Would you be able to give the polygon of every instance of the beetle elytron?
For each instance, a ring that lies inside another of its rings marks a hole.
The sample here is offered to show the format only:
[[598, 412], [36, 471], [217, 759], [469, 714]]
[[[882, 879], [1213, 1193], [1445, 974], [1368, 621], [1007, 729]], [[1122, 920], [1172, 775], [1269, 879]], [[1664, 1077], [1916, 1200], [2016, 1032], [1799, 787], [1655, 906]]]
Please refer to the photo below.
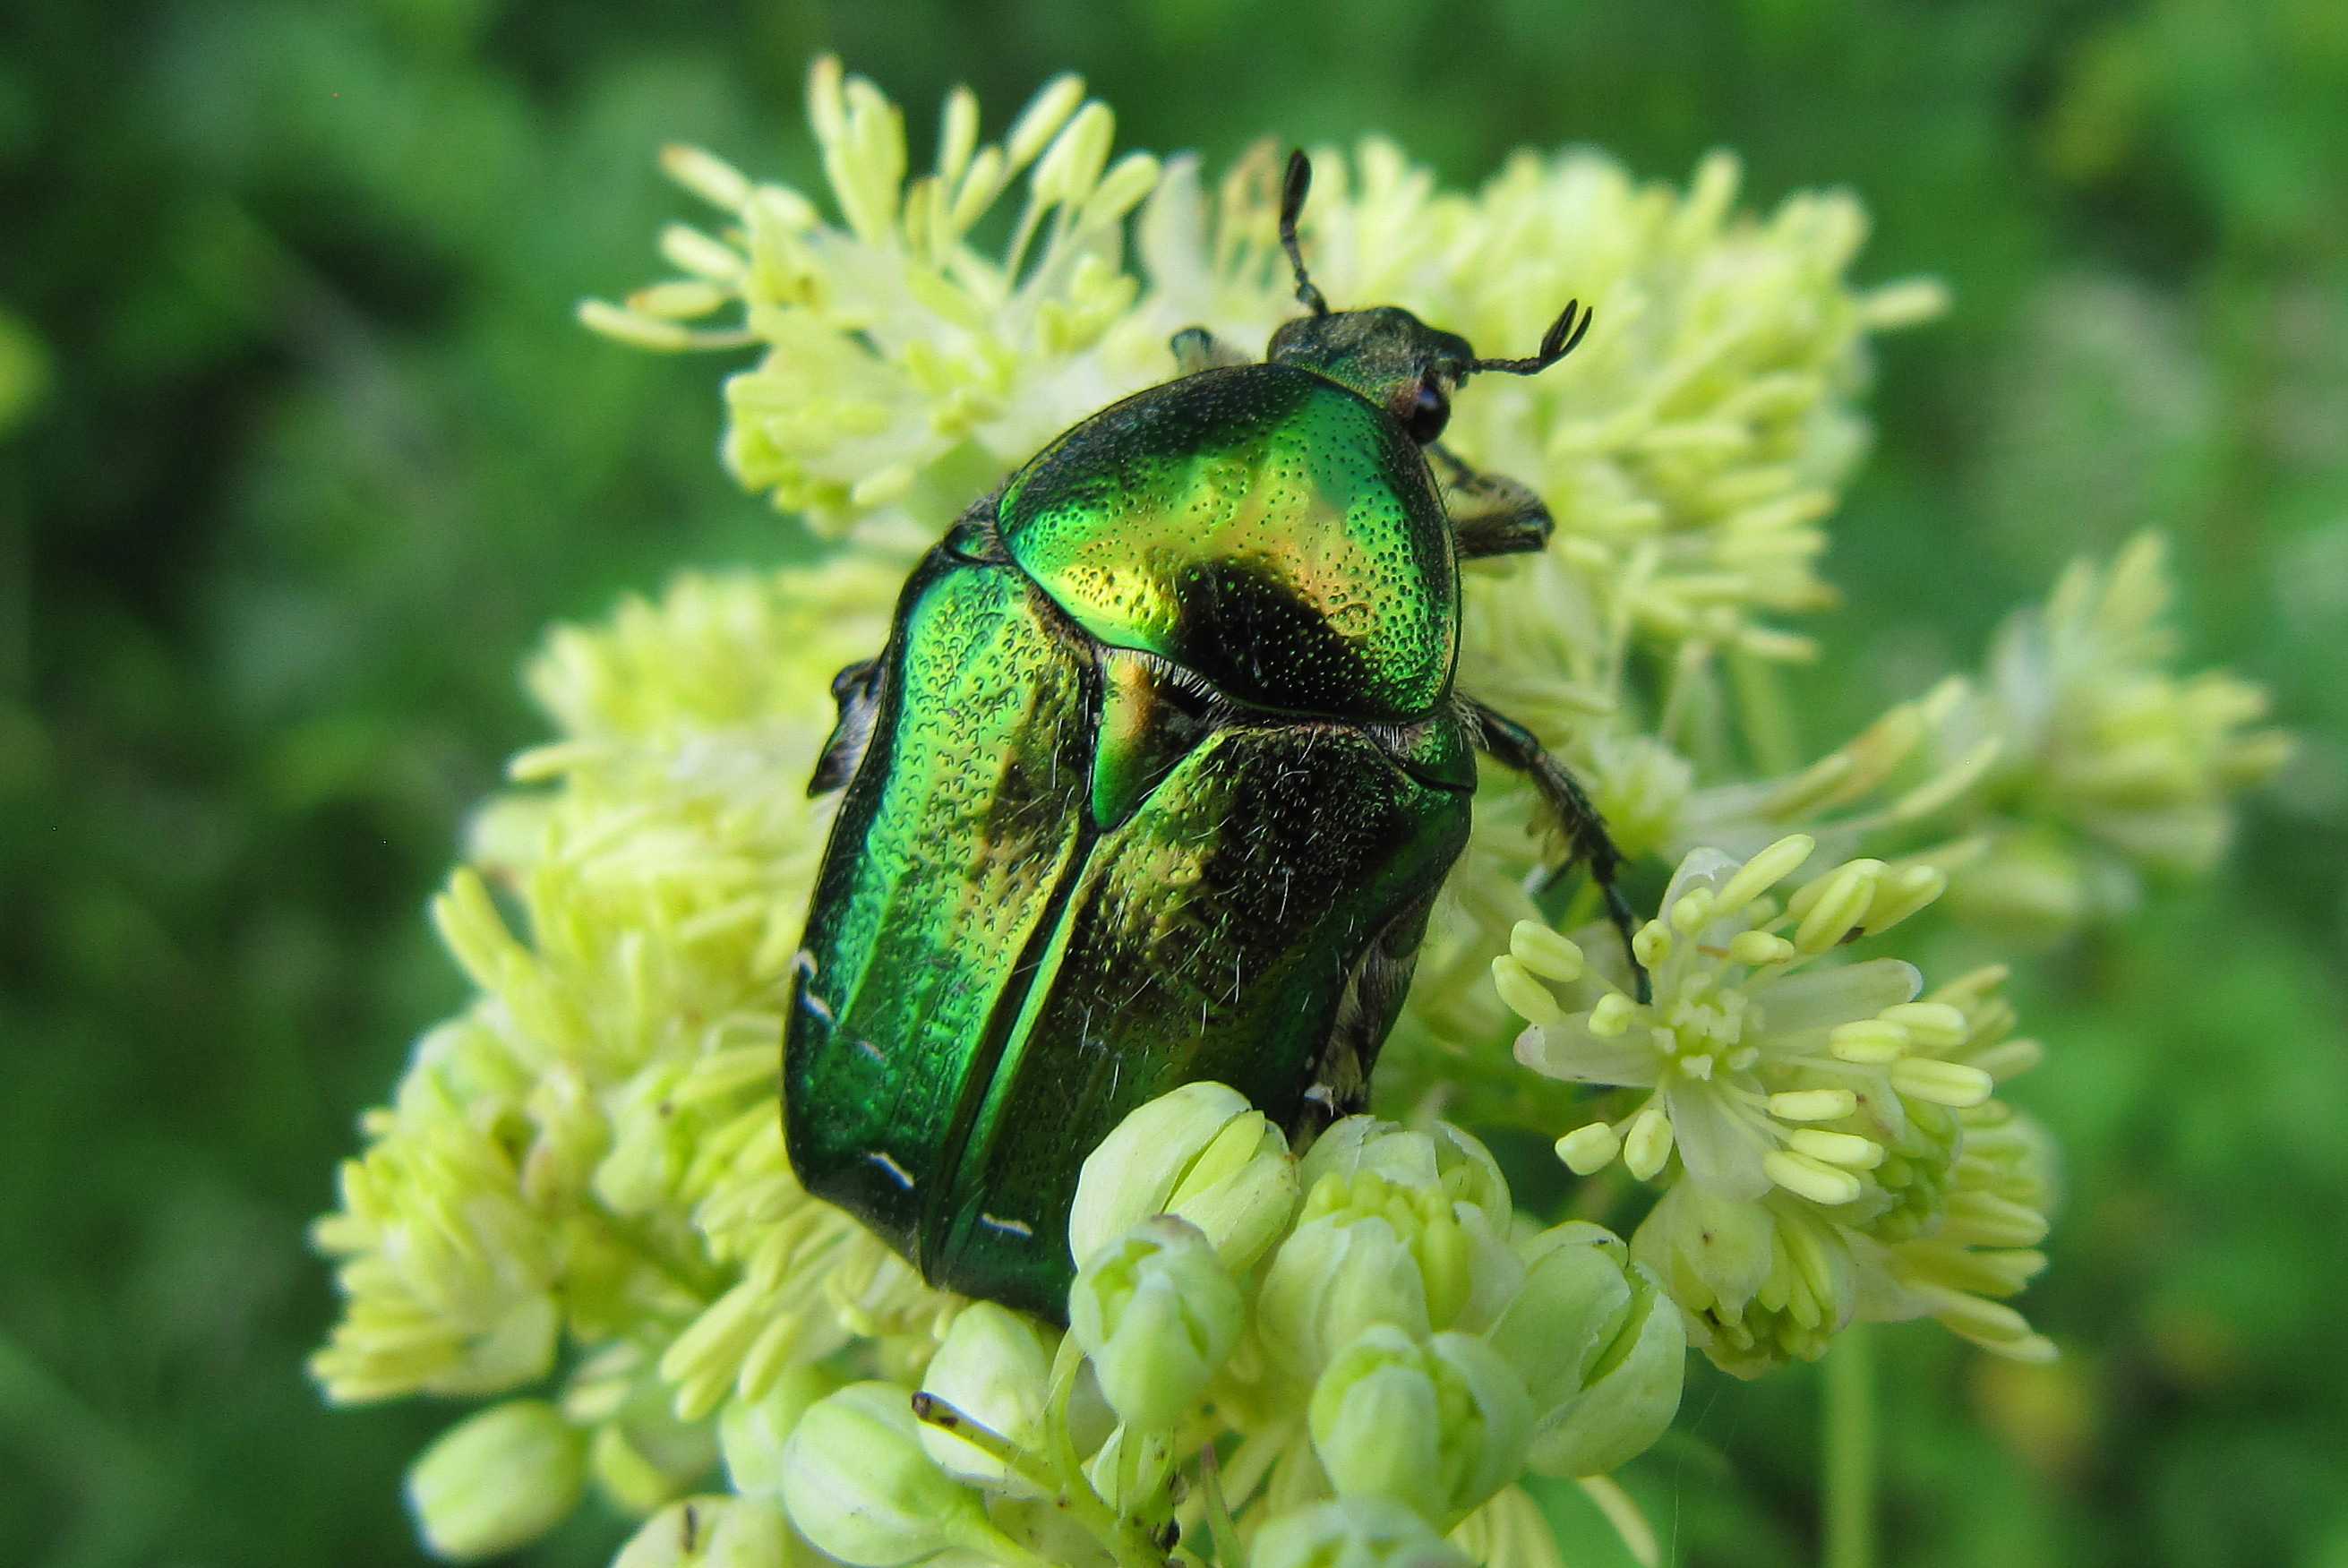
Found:
[[[1294, 232], [1311, 172], [1301, 151], [1288, 164], [1279, 229], [1307, 315], [1277, 329], [1263, 364], [1236, 364], [1197, 327], [1174, 339], [1187, 375], [1115, 404], [1067, 431], [956, 521], [901, 591], [886, 650], [834, 681], [840, 716], [808, 792], [844, 789], [794, 969], [784, 1067], [787, 1149], [806, 1188], [857, 1215], [939, 1285], [1061, 1319], [1073, 1270], [1065, 1229], [1082, 1160], [1128, 1111], [1186, 1081], [1220, 1079], [1296, 1134], [1362, 1106], [1374, 1060], [1399, 1010], [1436, 892], [1467, 840], [1478, 748], [1535, 779], [1628, 934], [1613, 845], [1580, 789], [1525, 728], [1453, 689], [1460, 617], [1459, 560], [1540, 549], [1551, 520], [1529, 489], [1472, 471], [1437, 445], [1457, 386], [1473, 373], [1537, 374], [1568, 354], [1591, 319], [1570, 304], [1530, 358], [1490, 359], [1396, 307], [1334, 312], [1307, 275]], [[1455, 511], [1440, 499], [1428, 455], [1446, 465]]]

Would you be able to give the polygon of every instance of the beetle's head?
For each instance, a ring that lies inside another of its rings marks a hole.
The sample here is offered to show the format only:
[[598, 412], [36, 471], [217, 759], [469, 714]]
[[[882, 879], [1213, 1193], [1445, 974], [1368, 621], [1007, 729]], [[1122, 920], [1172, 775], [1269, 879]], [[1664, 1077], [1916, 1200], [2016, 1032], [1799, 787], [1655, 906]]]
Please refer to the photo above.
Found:
[[1388, 410], [1421, 446], [1438, 440], [1448, 420], [1452, 397], [1465, 377], [1478, 371], [1534, 375], [1569, 354], [1587, 330], [1592, 316], [1571, 302], [1545, 335], [1536, 356], [1512, 359], [1479, 359], [1463, 336], [1429, 326], [1408, 311], [1394, 305], [1334, 312], [1305, 272], [1295, 228], [1310, 182], [1310, 160], [1299, 150], [1291, 153], [1283, 187], [1279, 234], [1294, 270], [1297, 297], [1313, 314], [1281, 325], [1266, 350], [1269, 362], [1307, 368], [1351, 388]]

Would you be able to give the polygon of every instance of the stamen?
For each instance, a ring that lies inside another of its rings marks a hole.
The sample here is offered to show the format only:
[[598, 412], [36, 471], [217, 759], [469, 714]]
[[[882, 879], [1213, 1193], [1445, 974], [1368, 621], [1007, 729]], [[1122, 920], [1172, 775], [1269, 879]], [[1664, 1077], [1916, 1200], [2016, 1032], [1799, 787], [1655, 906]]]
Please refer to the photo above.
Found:
[[1884, 1146], [1872, 1140], [1858, 1135], [1806, 1127], [1792, 1133], [1787, 1145], [1795, 1151], [1838, 1167], [1868, 1171], [1880, 1166], [1888, 1154]]
[[1062, 74], [1045, 85], [1022, 112], [1004, 144], [1011, 169], [1022, 168], [1039, 155], [1082, 103], [1086, 89], [1083, 78], [1073, 74]]
[[663, 171], [672, 181], [714, 206], [731, 211], [740, 210], [753, 188], [748, 178], [730, 164], [702, 149], [685, 144], [672, 144], [663, 149], [657, 160]]
[[1580, 979], [1585, 968], [1584, 954], [1574, 943], [1551, 928], [1536, 921], [1518, 921], [1510, 934], [1510, 954], [1525, 969], [1536, 975], [1564, 984]]
[[1823, 1205], [1833, 1206], [1853, 1202], [1864, 1189], [1857, 1176], [1811, 1157], [1777, 1150], [1764, 1156], [1763, 1168], [1770, 1180], [1795, 1194]]
[[1628, 1028], [1638, 1009], [1638, 1005], [1621, 992], [1611, 992], [1594, 1006], [1589, 1016], [1588, 1026], [1592, 1035], [1604, 1038], [1619, 1037]]
[[1766, 892], [1804, 863], [1815, 849], [1815, 841], [1810, 835], [1796, 833], [1778, 840], [1748, 860], [1719, 890], [1715, 906], [1716, 916], [1724, 917], [1739, 913], [1755, 898]]
[[1669, 913], [1671, 927], [1684, 934], [1693, 934], [1702, 928], [1713, 915], [1715, 902], [1710, 890], [1699, 887], [1692, 889], [1674, 901]]
[[1967, 1035], [1964, 1015], [1956, 1007], [1944, 1003], [1913, 1002], [1892, 1005], [1879, 1015], [1881, 1020], [1901, 1026], [1918, 1045], [1933, 1048], [1943, 1048], [1962, 1044]]
[[1560, 1022], [1565, 1015], [1553, 995], [1529, 973], [1524, 965], [1510, 954], [1494, 957], [1490, 966], [1495, 987], [1504, 1003], [1535, 1026], [1547, 1026]]
[[1876, 880], [1884, 866], [1880, 861], [1860, 860], [1849, 862], [1796, 893], [1788, 908], [1799, 923], [1793, 942], [1803, 951], [1815, 954], [1828, 951], [1850, 934], [1874, 896]]
[[1558, 1139], [1554, 1146], [1558, 1158], [1577, 1175], [1589, 1176], [1606, 1167], [1617, 1157], [1622, 1147], [1622, 1136], [1612, 1127], [1602, 1121], [1587, 1124]]
[[1853, 1114], [1857, 1108], [1857, 1096], [1850, 1090], [1831, 1088], [1784, 1091], [1770, 1095], [1766, 1100], [1769, 1115], [1780, 1120], [1801, 1122], [1835, 1120]]
[[1798, 951], [1793, 943], [1775, 934], [1749, 929], [1732, 939], [1726, 950], [1726, 956], [1735, 962], [1756, 968], [1787, 963], [1795, 957]]
[[1860, 923], [1870, 936], [1897, 925], [1936, 901], [1947, 890], [1947, 872], [1932, 865], [1908, 866], [1887, 876], [1879, 882], [1876, 894]]
[[1955, 1109], [1963, 1109], [1982, 1104], [1989, 1097], [1994, 1086], [1989, 1075], [1977, 1068], [1934, 1059], [1908, 1057], [1892, 1064], [1890, 1076], [1893, 1088], [1905, 1096]]
[[1633, 1118], [1624, 1141], [1623, 1157], [1626, 1169], [1640, 1181], [1651, 1180], [1661, 1171], [1673, 1149], [1673, 1128], [1670, 1119], [1660, 1108], [1651, 1103]]
[[1862, 1066], [1883, 1066], [1903, 1057], [1909, 1047], [1909, 1034], [1895, 1022], [1879, 1019], [1852, 1021], [1833, 1027], [1828, 1036], [1829, 1053], [1843, 1061]]

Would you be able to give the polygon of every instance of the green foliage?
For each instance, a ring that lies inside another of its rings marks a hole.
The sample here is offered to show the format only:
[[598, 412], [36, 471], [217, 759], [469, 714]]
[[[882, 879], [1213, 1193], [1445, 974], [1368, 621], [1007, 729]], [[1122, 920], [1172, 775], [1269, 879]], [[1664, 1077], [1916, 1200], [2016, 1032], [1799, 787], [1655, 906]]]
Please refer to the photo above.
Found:
[[[2024, 1016], [2057, 1048], [2016, 1097], [2063, 1134], [2065, 1212], [2030, 1316], [2066, 1351], [2050, 1369], [1992, 1362], [1926, 1329], [1881, 1330], [1884, 1541], [1900, 1563], [2287, 1561], [2344, 1549], [2348, 1358], [2328, 1328], [2347, 1278], [2334, 1233], [2348, 1193], [2348, 1058], [2340, 1054], [2348, 686], [2333, 679], [2348, 586], [2348, 19], [2319, 0], [2034, 8], [1972, 3], [1890, 15], [1838, 5], [1422, 7], [1403, 0], [1169, 0], [1131, 16], [1090, 5], [576, 8], [433, 0], [337, 7], [252, 0], [106, 8], [34, 0], [0, 30], [0, 1038], [7, 1041], [0, 1367], [0, 1556], [39, 1563], [412, 1562], [393, 1477], [452, 1412], [417, 1402], [329, 1418], [301, 1367], [335, 1311], [303, 1229], [415, 1032], [460, 997], [421, 913], [499, 759], [537, 735], [514, 674], [542, 627], [694, 565], [783, 562], [808, 541], [718, 473], [708, 364], [623, 353], [575, 330], [571, 305], [638, 279], [644, 235], [679, 210], [650, 153], [680, 138], [803, 181], [814, 172], [798, 103], [806, 56], [828, 46], [923, 115], [953, 78], [1005, 106], [1067, 67], [1118, 108], [1123, 145], [1200, 149], [1217, 168], [1265, 131], [1312, 141], [1384, 130], [1455, 181], [1474, 181], [1517, 144], [1600, 143], [1640, 173], [1680, 179], [1712, 145], [1738, 149], [1756, 202], [1800, 184], [1849, 183], [1875, 214], [1866, 277], [1941, 276], [1954, 313], [1884, 346], [1874, 453], [1834, 525], [1833, 578], [1871, 613], [1823, 626], [1838, 676], [1800, 737], [1823, 746], [1978, 650], [2005, 606], [2037, 595], [2063, 561], [2157, 524], [2174, 538], [2188, 648], [2271, 682], [2303, 756], [2252, 808], [2222, 881], [2177, 890], [2016, 978]], [[1815, 1561], [1815, 1377], [1735, 1385], [1698, 1369], [1676, 1433], [1624, 1481], [1688, 1561]], [[1543, 1497], [1581, 1563], [1620, 1552], [1580, 1491]], [[531, 1561], [603, 1562], [620, 1526], [593, 1511]]]

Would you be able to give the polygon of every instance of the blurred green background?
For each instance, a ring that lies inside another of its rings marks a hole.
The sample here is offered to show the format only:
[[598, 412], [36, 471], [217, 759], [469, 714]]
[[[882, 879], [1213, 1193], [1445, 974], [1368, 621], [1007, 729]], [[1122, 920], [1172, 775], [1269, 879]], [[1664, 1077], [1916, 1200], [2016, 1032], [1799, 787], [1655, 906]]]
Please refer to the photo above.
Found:
[[[1970, 662], [2005, 608], [2041, 593], [2062, 560], [2157, 522], [2175, 533], [2191, 655], [2266, 679], [2307, 744], [2288, 775], [2252, 801], [2229, 872], [2025, 968], [2017, 990], [2052, 1058], [2017, 1096], [2058, 1129], [2070, 1160], [2052, 1272], [2025, 1305], [2069, 1353], [2051, 1373], [1990, 1363], [1927, 1329], [1881, 1335], [1886, 1563], [2348, 1563], [2348, 1353], [2337, 1326], [2348, 1275], [2348, 1048], [2341, 1024], [2348, 804], [2348, 10], [2333, 0], [2006, 5], [1417, 5], [1400, 0], [1174, 0], [1124, 14], [1107, 5], [555, 5], [481, 0], [103, 5], [18, 0], [0, 23], [0, 1562], [67, 1565], [415, 1562], [397, 1480], [444, 1408], [327, 1412], [300, 1369], [335, 1305], [302, 1232], [417, 1030], [461, 995], [420, 914], [504, 754], [541, 734], [514, 678], [540, 630], [690, 565], [770, 562], [804, 548], [795, 526], [735, 491], [715, 465], [716, 363], [626, 353], [574, 328], [572, 303], [649, 276], [654, 227], [687, 205], [653, 172], [659, 143], [691, 138], [765, 175], [814, 177], [799, 99], [808, 54], [833, 47], [906, 103], [919, 150], [947, 85], [970, 80], [998, 127], [1045, 75], [1074, 67], [1119, 111], [1121, 143], [1228, 158], [1251, 139], [1390, 134], [1451, 180], [1473, 181], [1513, 145], [1589, 140], [1673, 180], [1715, 144], [1744, 153], [1754, 201], [1818, 182], [1856, 187], [1878, 216], [1861, 279], [1935, 272], [1955, 289], [1953, 315], [1886, 344], [1874, 403], [1880, 439], [1839, 521], [1831, 570], [1854, 603], [1821, 628], [1845, 658], [1807, 685], [1826, 742], [1935, 668]], [[1754, 1387], [1700, 1377], [1674, 1439], [1633, 1481], [1684, 1562], [1814, 1562], [1818, 1377], [1807, 1368]], [[617, 1527], [590, 1511], [538, 1560], [600, 1562]]]

